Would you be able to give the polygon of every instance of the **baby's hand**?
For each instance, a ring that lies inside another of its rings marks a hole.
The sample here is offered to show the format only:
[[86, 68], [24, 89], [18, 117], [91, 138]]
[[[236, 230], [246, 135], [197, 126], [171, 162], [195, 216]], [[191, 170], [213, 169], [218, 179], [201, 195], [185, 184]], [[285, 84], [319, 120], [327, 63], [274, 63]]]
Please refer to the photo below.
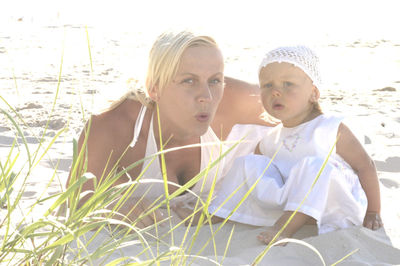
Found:
[[363, 226], [372, 230], [376, 230], [382, 227], [383, 225], [383, 223], [379, 213], [372, 211], [367, 211], [367, 212], [364, 219]]
[[[268, 245], [273, 239], [280, 229], [280, 228], [273, 226], [268, 226], [270, 227], [266, 227], [266, 230], [262, 232], [257, 236], [258, 240]], [[275, 243], [276, 242], [290, 236], [285, 236], [283, 232], [280, 236], [275, 239]], [[277, 244], [280, 246], [284, 246], [288, 243], [283, 242], [285, 243]]]

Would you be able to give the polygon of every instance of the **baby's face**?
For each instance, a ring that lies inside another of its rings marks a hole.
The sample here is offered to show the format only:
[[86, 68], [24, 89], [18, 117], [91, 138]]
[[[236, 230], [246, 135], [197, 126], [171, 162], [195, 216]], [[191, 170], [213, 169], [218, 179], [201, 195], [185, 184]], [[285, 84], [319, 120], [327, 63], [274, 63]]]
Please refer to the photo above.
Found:
[[287, 127], [293, 127], [302, 123], [307, 120], [313, 110], [313, 103], [318, 101], [319, 95], [318, 89], [313, 84], [312, 80], [299, 68], [289, 63], [284, 62], [280, 63], [274, 62], [261, 69], [259, 77], [262, 101], [267, 112], [274, 117], [282, 121], [283, 125]]

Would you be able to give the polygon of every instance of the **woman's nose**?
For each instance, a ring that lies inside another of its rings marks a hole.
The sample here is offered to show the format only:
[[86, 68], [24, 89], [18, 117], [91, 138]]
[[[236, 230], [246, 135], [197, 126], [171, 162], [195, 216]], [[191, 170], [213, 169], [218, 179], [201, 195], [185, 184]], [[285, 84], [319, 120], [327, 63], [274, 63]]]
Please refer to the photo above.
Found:
[[199, 89], [198, 101], [201, 102], [211, 102], [213, 97], [210, 89], [209, 84], [205, 83], [206, 84], [202, 84]]

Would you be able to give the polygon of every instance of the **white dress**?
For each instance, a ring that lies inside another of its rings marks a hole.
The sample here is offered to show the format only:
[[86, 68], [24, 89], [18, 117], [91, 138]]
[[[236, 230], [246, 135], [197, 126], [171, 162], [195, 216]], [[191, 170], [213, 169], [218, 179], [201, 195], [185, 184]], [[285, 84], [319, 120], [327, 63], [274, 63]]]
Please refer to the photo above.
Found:
[[[221, 142], [210, 126], [204, 135], [200, 137], [201, 149], [201, 160], [200, 171], [206, 169], [209, 164], [219, 159], [220, 155], [232, 147], [232, 150], [221, 160], [219, 164], [209, 169], [202, 189], [204, 179], [200, 179], [190, 190], [203, 199], [207, 198], [209, 192], [212, 186], [214, 178], [216, 178], [216, 183], [226, 174], [226, 170], [230, 169], [235, 158], [252, 152], [262, 137], [271, 127], [256, 125], [238, 125], [233, 127], [225, 142]], [[146, 159], [143, 165], [142, 170], [144, 173], [139, 182], [143, 182], [136, 189], [133, 196], [140, 197], [144, 195], [149, 199], [155, 199], [161, 196], [165, 195], [161, 168], [159, 156], [153, 160], [154, 156], [158, 151], [158, 149], [154, 135], [153, 124], [153, 119], [151, 119], [147, 141], [145, 156]], [[133, 147], [137, 139], [142, 126], [142, 122], [146, 111], [146, 107], [142, 107], [135, 124], [134, 137], [130, 146]], [[174, 198], [171, 202], [171, 205], [179, 201], [185, 203], [187, 207], [193, 207], [197, 198], [193, 195], [189, 193]], [[232, 146], [239, 141], [241, 141], [237, 146]]]
[[[294, 211], [299, 206], [311, 187], [325, 159], [336, 141], [338, 128], [343, 118], [323, 114], [310, 121], [293, 128], [286, 128], [280, 125], [270, 129], [260, 142], [260, 150], [263, 155], [249, 155], [236, 159], [234, 165], [222, 180], [216, 197], [209, 208], [210, 212], [225, 218], [231, 213], [256, 181], [258, 182], [254, 189], [243, 203], [233, 214], [230, 219], [238, 222], [260, 226], [270, 226], [282, 215], [283, 211]], [[320, 234], [337, 229], [362, 224], [367, 205], [366, 197], [357, 176], [349, 165], [338, 155], [334, 149], [324, 170], [299, 211], [316, 219]], [[270, 166], [266, 169], [276, 150], [279, 150]], [[236, 190], [235, 194], [223, 205], [224, 201]]]

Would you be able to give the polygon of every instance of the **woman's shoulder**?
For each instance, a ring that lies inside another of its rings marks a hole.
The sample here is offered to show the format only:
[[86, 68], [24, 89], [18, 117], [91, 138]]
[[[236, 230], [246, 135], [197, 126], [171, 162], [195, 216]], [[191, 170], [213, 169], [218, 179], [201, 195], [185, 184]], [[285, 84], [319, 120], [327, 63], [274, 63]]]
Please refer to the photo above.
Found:
[[112, 138], [117, 141], [128, 140], [132, 135], [133, 129], [135, 124], [142, 105], [138, 102], [134, 100], [127, 99], [119, 105], [113, 109], [97, 114], [92, 115], [90, 120], [87, 124], [87, 127], [90, 126], [90, 135], [95, 138]]
[[258, 102], [261, 106], [261, 102], [259, 102], [259, 96], [260, 92], [259, 88], [257, 84], [253, 84], [245, 81], [236, 79], [229, 77], [225, 77], [225, 87], [224, 96], [222, 101], [235, 102], [241, 102], [242, 104], [236, 107], [244, 106], [248, 100], [253, 100], [250, 102]]
[[250, 83], [240, 80], [228, 77], [225, 78], [225, 86], [224, 95], [219, 105], [216, 115], [215, 123], [219, 125], [224, 125], [224, 128], [231, 128], [236, 124], [256, 124], [260, 125], [271, 126], [272, 124], [262, 118], [264, 111], [260, 98], [260, 91], [258, 85]]

